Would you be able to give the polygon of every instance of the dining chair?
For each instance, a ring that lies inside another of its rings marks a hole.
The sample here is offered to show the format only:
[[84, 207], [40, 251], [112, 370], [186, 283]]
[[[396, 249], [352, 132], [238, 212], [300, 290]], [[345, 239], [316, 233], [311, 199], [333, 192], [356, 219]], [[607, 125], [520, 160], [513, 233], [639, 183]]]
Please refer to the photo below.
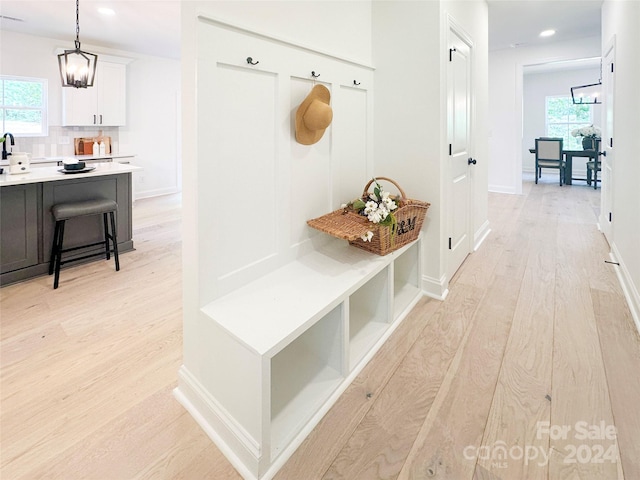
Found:
[[559, 170], [559, 185], [562, 186], [564, 181], [566, 163], [564, 159], [563, 148], [563, 138], [540, 137], [535, 140], [535, 183], [537, 184], [542, 172], [542, 168], [553, 168]]
[[597, 185], [598, 181], [598, 174], [601, 170], [601, 163], [598, 157], [595, 161], [590, 161], [586, 163], [587, 169], [587, 184], [590, 186], [593, 180], [594, 189], [597, 189]]
[[[598, 154], [596, 154], [595, 159], [586, 163], [587, 173], [587, 185], [591, 187], [592, 180], [594, 185], [594, 189], [597, 189], [598, 178], [598, 174], [601, 170], [601, 162]], [[593, 145], [596, 152], [599, 152], [601, 139], [597, 138], [593, 141]]]

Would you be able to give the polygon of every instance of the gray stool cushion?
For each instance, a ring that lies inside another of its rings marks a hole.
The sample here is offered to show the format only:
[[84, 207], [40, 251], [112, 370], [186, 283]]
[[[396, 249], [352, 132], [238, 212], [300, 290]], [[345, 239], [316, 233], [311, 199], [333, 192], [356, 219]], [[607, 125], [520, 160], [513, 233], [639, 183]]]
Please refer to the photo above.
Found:
[[107, 199], [97, 199], [93, 200], [56, 204], [52, 207], [51, 211], [56, 221], [65, 220], [76, 217], [83, 216], [101, 214], [111, 212], [117, 210], [117, 204], [115, 201]]

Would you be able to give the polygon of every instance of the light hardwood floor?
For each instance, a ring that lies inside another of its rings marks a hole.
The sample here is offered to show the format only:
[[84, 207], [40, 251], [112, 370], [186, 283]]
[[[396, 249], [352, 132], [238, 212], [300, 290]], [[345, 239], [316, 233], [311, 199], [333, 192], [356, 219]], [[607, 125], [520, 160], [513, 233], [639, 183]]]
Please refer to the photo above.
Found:
[[[424, 298], [411, 313], [277, 475], [277, 480], [348, 479], [504, 479], [640, 479], [640, 339], [615, 276], [615, 266], [604, 262], [609, 248], [595, 225], [600, 193], [579, 183], [559, 188], [551, 176], [541, 184], [526, 183], [523, 196], [490, 194], [491, 235], [457, 272], [445, 302]], [[172, 395], [182, 357], [180, 197], [175, 195], [136, 201], [134, 208], [134, 251], [121, 256], [121, 271], [115, 274], [112, 262], [97, 262], [62, 270], [60, 289], [53, 291], [51, 277], [43, 277], [0, 289], [0, 436], [1, 480], [35, 479], [96, 480], [153, 479], [240, 479], [239, 475]]]

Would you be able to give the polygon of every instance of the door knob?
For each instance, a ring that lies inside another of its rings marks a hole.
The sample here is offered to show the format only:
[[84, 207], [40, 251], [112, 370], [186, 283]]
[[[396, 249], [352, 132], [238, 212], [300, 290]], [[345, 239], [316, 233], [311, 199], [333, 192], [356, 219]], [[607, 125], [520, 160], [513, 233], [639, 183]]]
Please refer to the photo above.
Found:
[[474, 159], [470, 157], [468, 159], [468, 165], [472, 165], [471, 164], [475, 165], [477, 163], [476, 159]]
[[605, 151], [601, 152], [598, 152], [598, 155], [604, 156], [606, 157], [607, 156], [607, 152]]

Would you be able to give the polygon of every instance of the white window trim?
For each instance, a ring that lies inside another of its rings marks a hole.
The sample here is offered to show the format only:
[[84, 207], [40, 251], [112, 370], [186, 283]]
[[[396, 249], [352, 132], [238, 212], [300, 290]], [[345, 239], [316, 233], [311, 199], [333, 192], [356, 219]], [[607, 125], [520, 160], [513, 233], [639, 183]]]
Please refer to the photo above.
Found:
[[[48, 80], [43, 78], [29, 77], [10, 75], [0, 75], [0, 79], [5, 80], [13, 80], [40, 83], [42, 86], [43, 96], [42, 103], [42, 107], [37, 108], [33, 107], [17, 107], [26, 110], [37, 110], [42, 111], [41, 131], [36, 133], [18, 133], [10, 132], [16, 137], [45, 137], [49, 135], [48, 130], [49, 126], [48, 121]], [[14, 106], [8, 106], [1, 104], [2, 108], [17, 108]], [[3, 121], [3, 128], [7, 128], [4, 125], [4, 118]]]

